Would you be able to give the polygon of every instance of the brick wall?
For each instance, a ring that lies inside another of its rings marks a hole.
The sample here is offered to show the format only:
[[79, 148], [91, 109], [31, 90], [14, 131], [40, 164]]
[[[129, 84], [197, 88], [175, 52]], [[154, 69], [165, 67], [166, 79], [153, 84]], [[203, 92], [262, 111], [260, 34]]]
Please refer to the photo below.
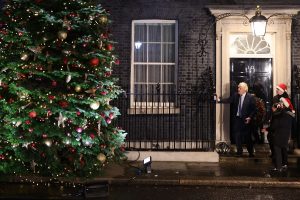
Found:
[[129, 93], [130, 75], [131, 43], [131, 24], [132, 20], [147, 19], [155, 19], [178, 20], [178, 26], [179, 36], [178, 40], [179, 44], [178, 55], [178, 83], [179, 88], [185, 91], [189, 91], [194, 88], [195, 90], [199, 81], [200, 74], [205, 67], [209, 65], [214, 69], [214, 56], [213, 54], [215, 45], [214, 40], [214, 27], [212, 27], [210, 34], [208, 38], [209, 42], [206, 51], [210, 53], [204, 58], [204, 64], [202, 64], [202, 59], [198, 56], [199, 47], [198, 43], [199, 39], [199, 33], [203, 33], [208, 28], [207, 24], [212, 17], [204, 6], [209, 3], [209, 1], [181, 0], [149, 0], [145, 1], [139, 0], [128, 0], [124, 1], [111, 0], [109, 1], [100, 1], [103, 7], [109, 10], [113, 21], [111, 31], [113, 34], [113, 40], [118, 43], [116, 46], [117, 54], [120, 58], [120, 66], [114, 69], [114, 74], [119, 77], [120, 82], [119, 84]]

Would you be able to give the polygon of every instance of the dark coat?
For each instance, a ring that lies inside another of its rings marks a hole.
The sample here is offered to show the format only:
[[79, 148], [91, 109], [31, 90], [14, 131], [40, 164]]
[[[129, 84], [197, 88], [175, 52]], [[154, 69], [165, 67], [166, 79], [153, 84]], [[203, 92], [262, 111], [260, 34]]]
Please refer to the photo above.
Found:
[[[255, 100], [254, 96], [248, 93], [246, 93], [243, 103], [242, 108], [241, 114], [243, 115], [240, 117], [244, 120], [249, 117], [251, 118], [251, 120], [253, 119], [257, 111]], [[226, 99], [223, 99], [219, 101], [222, 103], [231, 103], [232, 115], [236, 115], [238, 108], [240, 95], [237, 93], [235, 93], [235, 94]]]
[[270, 124], [269, 131], [271, 132], [272, 142], [274, 146], [283, 147], [288, 147], [288, 143], [290, 136], [293, 117], [287, 113], [286, 109], [278, 109], [278, 110], [272, 113], [272, 118]]

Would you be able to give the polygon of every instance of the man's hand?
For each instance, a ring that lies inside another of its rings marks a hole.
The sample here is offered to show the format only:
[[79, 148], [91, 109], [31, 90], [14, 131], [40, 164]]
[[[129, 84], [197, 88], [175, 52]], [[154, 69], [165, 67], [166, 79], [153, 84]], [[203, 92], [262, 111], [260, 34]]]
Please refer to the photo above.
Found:
[[248, 116], [245, 120], [245, 124], [249, 124], [251, 120], [250, 116], [249, 118]]

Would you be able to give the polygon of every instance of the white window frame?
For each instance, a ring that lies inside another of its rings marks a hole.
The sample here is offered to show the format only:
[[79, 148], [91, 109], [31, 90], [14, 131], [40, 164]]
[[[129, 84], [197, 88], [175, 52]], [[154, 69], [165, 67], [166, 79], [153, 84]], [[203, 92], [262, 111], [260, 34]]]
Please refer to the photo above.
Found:
[[[177, 78], [178, 54], [178, 25], [177, 20], [167, 20], [153, 19], [151, 20], [133, 20], [132, 22], [131, 53], [131, 66], [130, 89], [131, 93], [134, 93], [135, 76], [134, 75], [134, 65], [137, 64], [143, 64], [160, 65], [161, 63], [162, 62], [155, 63], [157, 62], [145, 62], [141, 63], [137, 62], [134, 62], [134, 50], [135, 46], [134, 35], [135, 34], [134, 29], [135, 25], [140, 23], [143, 24], [147, 23], [152, 24], [150, 23], [168, 24], [172, 23], [175, 24], [175, 63], [163, 63], [166, 64], [175, 65], [174, 72], [174, 83], [176, 88]], [[133, 96], [131, 96], [130, 99], [130, 108], [140, 108], [144, 109], [148, 108], [151, 109], [151, 112], [144, 111], [143, 113], [145, 112], [150, 114], [154, 114], [153, 112], [153, 108], [157, 108], [157, 113], [166, 113], [164, 112], [165, 111], [161, 112], [162, 107], [164, 111], [167, 108], [174, 108], [174, 102], [135, 102]], [[132, 111], [128, 112], [132, 114]], [[171, 109], [174, 110], [178, 110], [176, 109]], [[164, 83], [167, 84], [169, 83]]]

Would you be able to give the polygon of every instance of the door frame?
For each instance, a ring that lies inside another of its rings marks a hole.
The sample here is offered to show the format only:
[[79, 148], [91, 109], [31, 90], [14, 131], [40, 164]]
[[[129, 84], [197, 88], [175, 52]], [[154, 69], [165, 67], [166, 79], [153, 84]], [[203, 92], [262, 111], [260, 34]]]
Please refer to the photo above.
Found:
[[[270, 18], [267, 28], [267, 32], [272, 38], [271, 50], [273, 50], [271, 56], [273, 60], [273, 86], [280, 82], [286, 83], [290, 92], [291, 78], [291, 32], [292, 16], [297, 14], [300, 9], [300, 6], [289, 7], [284, 5], [268, 6], [262, 6], [262, 13], [267, 17], [277, 13], [286, 13], [286, 15], [277, 16]], [[251, 28], [248, 21], [244, 22], [246, 18], [241, 16], [229, 16], [216, 22], [216, 94], [219, 96], [224, 98], [229, 96], [230, 92], [230, 37], [232, 34], [245, 33], [251, 33]], [[216, 143], [223, 142], [230, 143], [230, 116], [229, 118], [230, 110], [230, 106], [226, 104], [216, 104]], [[213, 5], [208, 7], [210, 11], [217, 19], [219, 15], [226, 13], [244, 13], [250, 18], [255, 15], [255, 9], [251, 8], [252, 10], [245, 13], [245, 9], [238, 5], [234, 6], [215, 6]], [[256, 58], [262, 57], [260, 55], [253, 56]], [[275, 87], [273, 87], [273, 93], [275, 93]]]

